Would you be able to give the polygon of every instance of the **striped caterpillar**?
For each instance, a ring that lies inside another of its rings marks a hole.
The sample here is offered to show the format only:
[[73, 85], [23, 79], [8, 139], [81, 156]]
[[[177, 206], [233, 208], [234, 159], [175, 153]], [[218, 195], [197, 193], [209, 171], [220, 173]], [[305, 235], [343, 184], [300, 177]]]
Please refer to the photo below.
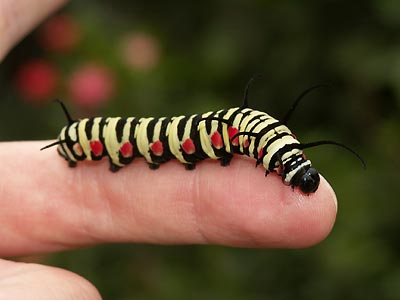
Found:
[[106, 156], [109, 158], [111, 171], [115, 172], [132, 161], [136, 157], [144, 157], [151, 169], [157, 169], [159, 165], [172, 159], [176, 159], [183, 163], [188, 171], [194, 169], [197, 162], [207, 158], [218, 159], [222, 166], [228, 166], [234, 154], [246, 155], [256, 159], [256, 166], [262, 164], [266, 171], [266, 175], [271, 172], [277, 173], [281, 177], [284, 184], [293, 187], [298, 187], [304, 194], [310, 194], [317, 190], [320, 180], [318, 171], [311, 167], [311, 162], [305, 156], [302, 150], [324, 144], [331, 144], [339, 146], [351, 152], [365, 165], [363, 159], [352, 149], [338, 142], [325, 140], [308, 143], [300, 143], [286, 125], [292, 113], [302, 98], [309, 92], [319, 86], [312, 87], [302, 93], [296, 100], [281, 122], [266, 113], [248, 108], [248, 91], [252, 78], [245, 87], [243, 106], [188, 116], [154, 118], [116, 117], [96, 117], [73, 120], [62, 102], [58, 101], [67, 117], [68, 123], [61, 131], [56, 142], [42, 148], [41, 150], [58, 145], [57, 151], [68, 163], [70, 167], [75, 167], [78, 161], [87, 160], [99, 160]]

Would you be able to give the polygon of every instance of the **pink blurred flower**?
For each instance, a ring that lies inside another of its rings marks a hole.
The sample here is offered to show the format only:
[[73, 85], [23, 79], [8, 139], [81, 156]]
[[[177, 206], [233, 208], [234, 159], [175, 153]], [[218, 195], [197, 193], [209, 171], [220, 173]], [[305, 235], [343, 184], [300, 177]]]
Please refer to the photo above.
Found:
[[71, 16], [66, 14], [61, 14], [63, 15], [58, 15], [51, 18], [46, 22], [42, 26], [39, 30], [39, 41], [44, 49], [54, 52], [60, 52], [64, 53], [71, 50], [77, 45], [81, 38], [81, 34], [79, 26]]
[[143, 71], [151, 69], [155, 67], [158, 63], [160, 59], [160, 47], [158, 41], [152, 36], [146, 33], [130, 33], [122, 40], [121, 49], [121, 54], [123, 59], [126, 63], [132, 67]]
[[114, 95], [115, 83], [114, 75], [112, 73], [107, 67], [95, 64], [86, 64], [75, 71], [71, 76], [68, 83], [68, 90], [71, 96], [71, 101], [73, 101], [81, 107], [90, 108], [94, 108], [102, 105], [111, 99]]
[[36, 59], [22, 65], [16, 73], [15, 82], [16, 87], [21, 96], [27, 100], [34, 103], [43, 103], [49, 101], [54, 95], [57, 86], [59, 75], [54, 65], [47, 61], [40, 59]]

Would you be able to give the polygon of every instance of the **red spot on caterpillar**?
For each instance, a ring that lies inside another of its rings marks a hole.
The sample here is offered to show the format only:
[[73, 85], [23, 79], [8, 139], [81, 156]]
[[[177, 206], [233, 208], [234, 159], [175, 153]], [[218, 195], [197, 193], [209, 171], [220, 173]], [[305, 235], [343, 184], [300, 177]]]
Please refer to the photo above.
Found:
[[258, 159], [261, 159], [263, 156], [263, 148], [261, 148], [258, 153]]
[[292, 133], [291, 136], [295, 139], [297, 139], [296, 135]]
[[211, 139], [211, 141], [213, 145], [216, 149], [221, 149], [223, 147], [223, 143], [221, 135], [218, 131], [216, 131], [212, 134]]
[[151, 144], [150, 148], [153, 154], [157, 156], [162, 156], [163, 152], [163, 144], [158, 140]]
[[250, 139], [246, 138], [243, 143], [243, 146], [246, 148], [248, 148], [250, 144], [249, 140]]
[[277, 169], [277, 174], [280, 175], [282, 174], [283, 169], [280, 165]]
[[120, 151], [121, 155], [125, 158], [132, 157], [133, 155], [133, 147], [131, 143], [130, 142], [126, 142], [120, 147]]
[[235, 127], [232, 126], [228, 127], [228, 134], [230, 139], [233, 146], [238, 146], [239, 142], [238, 140], [238, 136], [236, 137], [232, 140], [233, 137], [238, 133], [239, 133], [239, 130]]
[[181, 145], [184, 152], [188, 154], [193, 154], [195, 151], [195, 146], [193, 140], [189, 138], [188, 138], [181, 144], [183, 145]]
[[101, 156], [103, 153], [103, 145], [100, 141], [96, 140], [97, 141], [90, 141], [90, 146], [91, 150], [95, 157], [96, 156]]
[[80, 144], [79, 143], [75, 143], [72, 148], [74, 152], [77, 156], [82, 156], [83, 154], [83, 150]]

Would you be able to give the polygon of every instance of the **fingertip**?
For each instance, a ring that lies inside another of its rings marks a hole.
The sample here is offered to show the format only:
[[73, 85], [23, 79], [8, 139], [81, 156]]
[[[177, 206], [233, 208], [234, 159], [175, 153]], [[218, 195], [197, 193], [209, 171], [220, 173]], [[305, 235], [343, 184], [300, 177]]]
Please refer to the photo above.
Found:
[[[332, 229], [336, 216], [336, 198], [334, 192], [325, 179], [321, 178], [320, 186], [316, 193], [308, 195], [303, 194], [297, 189], [292, 190], [289, 186], [284, 185], [280, 177], [275, 174], [264, 177], [261, 170], [248, 169], [248, 161], [242, 160], [236, 162], [233, 168], [229, 172], [230, 176], [223, 178], [212, 173], [206, 178], [207, 182], [202, 184], [202, 192], [206, 194], [201, 199], [197, 205], [198, 223], [202, 225], [202, 234], [209, 243], [217, 243], [243, 247], [286, 248], [302, 248], [314, 245], [325, 239]], [[218, 180], [223, 182], [222, 186], [217, 187], [213, 185]]]
[[325, 178], [321, 176], [320, 186], [316, 192], [308, 196], [300, 193], [297, 194], [298, 211], [294, 212], [293, 220], [289, 220], [293, 227], [293, 240], [288, 245], [289, 247], [298, 248], [303, 248], [312, 246], [321, 242], [329, 235], [335, 223], [337, 212], [337, 201], [336, 196], [332, 188]]
[[[299, 191], [283, 184], [281, 177], [273, 173], [265, 177], [263, 168], [254, 168], [254, 161], [245, 157], [235, 157], [230, 167], [222, 168], [214, 161], [206, 160], [198, 164], [195, 171], [187, 171], [177, 162], [169, 162], [156, 171], [148, 169], [145, 162], [139, 159], [115, 174], [107, 171], [107, 161], [81, 163], [77, 169], [70, 169], [55, 151], [40, 152], [36, 150], [46, 142], [4, 143], [0, 153], [4, 162], [3, 170], [8, 182], [2, 198], [2, 217], [12, 230], [3, 229], [3, 235], [8, 233], [13, 242], [0, 250], [9, 255], [51, 251], [102, 242], [140, 242], [170, 244], [181, 243], [185, 244], [204, 243], [246, 247], [263, 247], [298, 248], [311, 246], [323, 240], [330, 232], [335, 221], [337, 209], [335, 193], [323, 177], [316, 193], [305, 195]], [[19, 201], [17, 211], [15, 198]], [[20, 192], [20, 186], [26, 187]]]
[[303, 248], [310, 247], [319, 243], [325, 239], [331, 231], [336, 220], [337, 206], [335, 193], [325, 178], [321, 177], [320, 186], [316, 192], [308, 195], [304, 194], [297, 189], [293, 190], [285, 186], [280, 186], [282, 191], [277, 199], [279, 209], [277, 219], [275, 237], [276, 244], [271, 247], [298, 248]]

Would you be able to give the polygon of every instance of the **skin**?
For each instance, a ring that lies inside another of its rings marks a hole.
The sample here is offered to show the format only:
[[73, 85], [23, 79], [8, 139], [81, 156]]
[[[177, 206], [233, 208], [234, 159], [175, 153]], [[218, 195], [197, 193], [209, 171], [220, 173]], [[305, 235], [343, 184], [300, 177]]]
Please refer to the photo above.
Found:
[[[0, 235], [5, 242], [0, 243], [0, 256], [5, 257], [46, 253], [102, 243], [135, 242], [162, 244], [216, 244], [243, 247], [274, 247], [295, 248], [311, 246], [323, 240], [329, 233], [334, 223], [337, 210], [336, 198], [332, 189], [323, 177], [317, 192], [307, 196], [282, 184], [281, 178], [273, 174], [265, 177], [263, 168], [254, 168], [254, 161], [246, 157], [235, 156], [228, 168], [220, 167], [218, 162], [209, 160], [199, 163], [195, 171], [186, 171], [182, 165], [175, 161], [164, 164], [156, 171], [150, 170], [143, 159], [138, 159], [115, 174], [108, 171], [108, 161], [79, 163], [76, 169], [68, 168], [65, 161], [57, 155], [55, 149], [38, 150], [52, 141], [0, 143], [0, 156], [2, 175], [0, 186]], [[16, 262], [3, 259], [0, 263], [0, 299], [26, 299], [27, 293], [30, 299], [102, 299], [95, 287], [82, 277], [65, 270], [36, 264]], [[66, 1], [57, 0], [0, 0], [0, 60], [16, 42], [44, 18], [52, 13]]]

